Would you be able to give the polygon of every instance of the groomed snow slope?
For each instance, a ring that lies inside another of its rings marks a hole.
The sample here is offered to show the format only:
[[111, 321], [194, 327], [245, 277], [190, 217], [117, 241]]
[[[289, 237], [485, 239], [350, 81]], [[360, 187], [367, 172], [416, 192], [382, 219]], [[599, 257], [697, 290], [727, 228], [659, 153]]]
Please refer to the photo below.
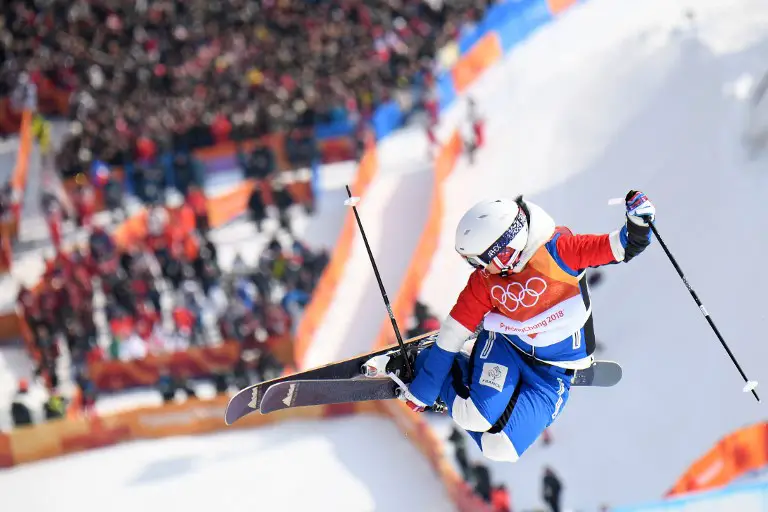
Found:
[[[378, 148], [378, 172], [358, 206], [358, 212], [389, 297], [394, 300], [420, 236], [427, 215], [432, 184], [432, 172], [427, 160], [426, 141], [421, 134], [411, 129], [382, 141]], [[383, 321], [388, 317], [361, 235], [356, 228], [349, 260], [324, 319], [315, 334], [305, 359], [305, 367], [312, 367], [355, 355], [370, 350], [373, 346]]]
[[402, 508], [402, 482], [408, 482], [408, 506], [410, 510], [448, 511], [451, 505], [442, 486], [427, 463], [388, 419], [362, 416], [315, 422], [291, 422], [255, 430], [135, 442], [17, 467], [0, 472], [0, 492], [4, 510], [39, 512], [54, 510], [58, 512], [135, 512], [139, 510], [183, 510], [187, 512], [200, 512], [245, 510], [293, 512], [320, 511], [387, 511]]
[[[442, 315], [448, 313], [470, 270], [453, 251], [453, 236], [457, 221], [468, 207], [487, 195], [523, 193], [576, 232], [609, 232], [623, 223], [621, 207], [607, 207], [607, 200], [635, 187], [647, 191], [658, 207], [658, 227], [750, 377], [768, 383], [768, 345], [761, 328], [766, 319], [764, 294], [768, 281], [761, 263], [767, 252], [768, 158], [749, 161], [739, 143], [746, 104], [732, 94], [749, 74], [758, 79], [768, 66], [768, 3], [757, 1], [590, 0], [543, 29], [506, 58], [496, 90], [476, 99], [487, 117], [488, 142], [473, 169], [463, 162], [450, 178], [444, 191], [447, 207], [440, 247], [423, 288], [422, 298]], [[631, 264], [605, 268], [605, 281], [592, 293], [597, 337], [608, 348], [600, 357], [619, 360], [625, 368], [624, 381], [614, 389], [576, 390], [552, 430], [554, 443], [548, 447], [534, 445], [517, 464], [491, 464], [494, 477], [509, 483], [516, 509], [540, 506], [541, 467], [550, 463], [564, 480], [564, 506], [593, 511], [600, 503], [623, 504], [659, 498], [690, 463], [727, 432], [765, 417], [765, 407], [741, 391], [741, 379], [657, 244]], [[689, 8], [694, 14], [693, 23], [684, 14]]]

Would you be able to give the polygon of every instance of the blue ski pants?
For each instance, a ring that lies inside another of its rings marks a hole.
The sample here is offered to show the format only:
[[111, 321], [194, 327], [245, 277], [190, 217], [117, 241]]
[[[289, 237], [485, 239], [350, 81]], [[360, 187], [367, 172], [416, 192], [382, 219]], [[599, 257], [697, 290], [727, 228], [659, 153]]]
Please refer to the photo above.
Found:
[[[500, 334], [482, 330], [475, 343], [471, 357], [461, 353], [457, 355], [451, 371], [441, 387], [439, 396], [445, 402], [454, 421], [468, 432], [488, 459], [514, 462], [558, 416], [568, 400], [571, 381], [571, 373], [562, 368], [539, 363], [524, 355]], [[428, 348], [420, 354], [416, 361], [416, 373], [421, 369]], [[509, 404], [515, 394], [514, 405]]]

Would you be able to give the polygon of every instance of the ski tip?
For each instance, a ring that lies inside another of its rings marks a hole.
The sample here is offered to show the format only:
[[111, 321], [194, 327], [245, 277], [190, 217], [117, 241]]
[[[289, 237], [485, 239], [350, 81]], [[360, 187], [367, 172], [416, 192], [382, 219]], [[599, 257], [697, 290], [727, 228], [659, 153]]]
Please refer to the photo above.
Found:
[[236, 406], [234, 403], [239, 394], [239, 393], [231, 397], [229, 401], [225, 410], [224, 417], [225, 425], [229, 426], [233, 425], [239, 418], [243, 416], [242, 411], [236, 411]]
[[757, 388], [758, 384], [758, 381], [757, 381], [751, 380], [753, 381], [748, 381], [743, 388], [742, 392], [746, 393], [750, 392]]
[[356, 206], [359, 202], [361, 197], [353, 196], [344, 201], [344, 205], [347, 206]]

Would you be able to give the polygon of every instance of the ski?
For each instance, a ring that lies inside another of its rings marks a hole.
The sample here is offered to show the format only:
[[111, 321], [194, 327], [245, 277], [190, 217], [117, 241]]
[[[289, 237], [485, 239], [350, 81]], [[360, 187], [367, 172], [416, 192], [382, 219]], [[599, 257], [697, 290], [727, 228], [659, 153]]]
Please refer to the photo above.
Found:
[[[286, 381], [272, 384], [265, 392], [260, 403], [260, 412], [264, 414], [288, 408], [377, 400], [397, 399], [397, 384], [388, 378], [375, 378], [355, 377], [357, 378], [316, 380], [306, 379]], [[572, 379], [572, 387], [610, 387], [616, 385], [622, 378], [622, 368], [618, 363], [611, 361], [595, 361], [589, 368], [577, 371]]]
[[346, 403], [375, 400], [385, 400], [396, 398], [397, 384], [389, 378], [361, 378], [357, 379], [302, 380], [283, 382], [270, 386], [265, 393], [260, 405], [260, 413], [266, 414], [279, 410], [297, 407]]
[[[364, 363], [374, 356], [390, 353], [396, 354], [400, 352], [399, 345], [393, 345], [380, 350], [363, 354], [341, 361], [252, 385], [241, 390], [231, 398], [225, 412], [225, 421], [227, 425], [231, 425], [239, 419], [255, 411], [259, 411], [261, 402], [268, 388], [276, 384], [300, 380], [351, 379], [361, 375], [361, 369]], [[437, 335], [437, 330], [405, 341], [406, 350], [414, 357], [417, 352], [429, 346], [435, 342]]]
[[588, 369], [576, 371], [573, 377], [571, 385], [578, 387], [612, 387], [619, 383], [623, 374], [623, 370], [619, 363], [613, 361], [601, 360], [597, 360]]

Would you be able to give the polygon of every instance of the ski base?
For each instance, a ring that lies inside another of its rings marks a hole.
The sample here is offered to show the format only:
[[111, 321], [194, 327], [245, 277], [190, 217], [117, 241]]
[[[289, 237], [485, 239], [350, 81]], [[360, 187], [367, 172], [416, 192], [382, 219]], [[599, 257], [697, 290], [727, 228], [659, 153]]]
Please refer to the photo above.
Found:
[[381, 378], [369, 379], [364, 379], [302, 380], [285, 382], [276, 384], [267, 389], [260, 406], [260, 413], [265, 414], [284, 409], [299, 407], [357, 402], [375, 400], [386, 400], [396, 398], [397, 386], [390, 378]]
[[[260, 403], [260, 413], [265, 414], [289, 408], [377, 400], [385, 400], [398, 398], [398, 387], [395, 382], [388, 378], [368, 378], [360, 377], [352, 379], [293, 380], [273, 384], [265, 392]], [[618, 384], [622, 376], [622, 368], [618, 363], [611, 361], [595, 361], [589, 368], [577, 371], [572, 379], [572, 387], [610, 387]]]

